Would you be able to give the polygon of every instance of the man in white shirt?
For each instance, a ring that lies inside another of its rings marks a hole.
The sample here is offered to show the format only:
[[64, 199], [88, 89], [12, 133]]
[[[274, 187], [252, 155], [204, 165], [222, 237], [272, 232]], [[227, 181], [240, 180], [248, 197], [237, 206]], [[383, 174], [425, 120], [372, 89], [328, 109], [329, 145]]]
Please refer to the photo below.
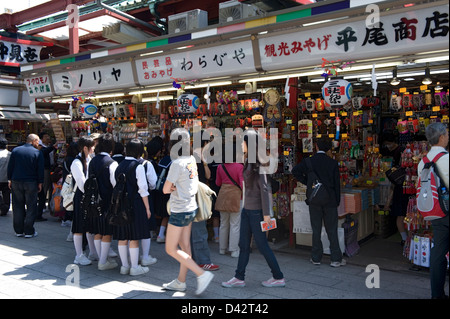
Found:
[[[432, 245], [430, 257], [430, 276], [432, 296], [433, 299], [448, 299], [448, 295], [446, 295], [444, 290], [447, 268], [447, 261], [445, 256], [449, 250], [449, 217], [447, 214], [445, 217], [437, 219], [431, 221], [432, 225], [433, 233]], [[448, 146], [449, 136], [447, 125], [440, 123], [433, 123], [426, 127], [426, 136], [428, 141], [432, 147], [428, 153], [427, 156], [430, 161], [438, 154], [442, 152], [447, 152], [435, 163], [442, 183], [449, 189], [449, 155], [446, 148]], [[424, 166], [423, 159], [418, 166], [418, 176], [420, 176]]]

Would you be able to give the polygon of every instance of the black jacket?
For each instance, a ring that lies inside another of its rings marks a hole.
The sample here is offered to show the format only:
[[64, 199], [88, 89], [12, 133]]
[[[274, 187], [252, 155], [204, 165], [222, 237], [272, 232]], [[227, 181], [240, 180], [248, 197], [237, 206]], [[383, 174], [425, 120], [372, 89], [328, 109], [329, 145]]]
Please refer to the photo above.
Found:
[[[322, 183], [326, 186], [329, 191], [332, 198], [332, 201], [325, 206], [339, 206], [340, 202], [340, 177], [338, 163], [337, 161], [331, 158], [324, 153], [318, 153], [311, 157], [312, 166]], [[298, 164], [293, 168], [292, 173], [297, 180], [303, 184], [307, 186], [307, 181], [308, 169], [307, 164], [304, 159]]]

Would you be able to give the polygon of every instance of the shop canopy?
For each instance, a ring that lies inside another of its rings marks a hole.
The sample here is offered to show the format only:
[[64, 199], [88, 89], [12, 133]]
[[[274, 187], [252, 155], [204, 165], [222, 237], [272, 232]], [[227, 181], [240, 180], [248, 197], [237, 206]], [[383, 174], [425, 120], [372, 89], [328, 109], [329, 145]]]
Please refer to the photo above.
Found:
[[46, 121], [50, 120], [50, 116], [47, 114], [31, 114], [30, 112], [10, 111], [0, 111], [0, 120], [20, 120], [33, 121], [37, 121], [41, 122], [42, 121]]

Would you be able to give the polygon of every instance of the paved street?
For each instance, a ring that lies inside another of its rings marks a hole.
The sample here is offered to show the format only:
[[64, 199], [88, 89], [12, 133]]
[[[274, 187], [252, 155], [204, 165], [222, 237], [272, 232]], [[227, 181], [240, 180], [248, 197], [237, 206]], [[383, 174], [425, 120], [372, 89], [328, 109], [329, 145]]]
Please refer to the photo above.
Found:
[[[0, 298], [79, 299], [200, 299], [235, 299], [239, 300], [258, 299], [428, 299], [430, 295], [429, 280], [427, 275], [423, 273], [389, 271], [381, 269], [379, 275], [379, 288], [367, 288], [366, 279], [369, 284], [376, 285], [377, 281], [372, 277], [376, 272], [366, 272], [366, 268], [360, 265], [353, 264], [350, 257], [347, 265], [339, 268], [329, 267], [329, 258], [325, 256], [320, 267], [309, 263], [308, 250], [300, 253], [288, 253], [279, 251], [275, 253], [286, 279], [286, 288], [264, 288], [260, 282], [271, 277], [270, 271], [262, 255], [255, 248], [251, 255], [246, 277], [246, 288], [222, 288], [220, 283], [233, 277], [238, 260], [228, 255], [218, 255], [218, 244], [210, 243], [212, 260], [221, 267], [215, 274], [214, 280], [201, 296], [195, 296], [196, 280], [193, 274], [189, 273], [187, 283], [188, 288], [186, 292], [170, 292], [162, 289], [162, 284], [170, 281], [176, 277], [179, 265], [164, 252], [164, 245], [152, 241], [151, 255], [157, 258], [158, 262], [150, 267], [150, 272], [142, 276], [134, 277], [119, 274], [119, 269], [104, 271], [97, 270], [96, 262], [89, 266], [72, 267], [74, 252], [73, 243], [65, 240], [70, 229], [61, 226], [57, 220], [51, 217], [45, 222], [36, 223], [37, 237], [29, 239], [15, 237], [12, 226], [12, 216], [11, 212], [5, 217], [0, 217]], [[117, 251], [117, 242], [113, 242], [113, 248]], [[79, 286], [75, 285], [79, 277]]]

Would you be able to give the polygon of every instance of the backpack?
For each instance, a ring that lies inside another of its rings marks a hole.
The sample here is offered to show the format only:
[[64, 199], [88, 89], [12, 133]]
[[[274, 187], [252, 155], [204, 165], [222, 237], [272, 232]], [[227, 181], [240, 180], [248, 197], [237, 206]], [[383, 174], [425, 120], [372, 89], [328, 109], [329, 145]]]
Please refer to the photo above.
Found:
[[51, 198], [49, 204], [51, 217], [52, 216], [56, 217], [63, 216], [65, 211], [63, 206], [62, 204], [63, 200], [61, 195], [62, 185], [62, 180], [61, 180], [56, 183], [53, 183], [53, 189]]
[[327, 204], [330, 200], [330, 196], [326, 186], [322, 183], [312, 167], [311, 158], [305, 158], [308, 167], [307, 180], [306, 202], [308, 205], [323, 206]]
[[73, 211], [73, 201], [77, 186], [75, 185], [72, 174], [70, 172], [66, 177], [62, 186], [61, 190], [62, 204], [66, 211]]
[[172, 162], [171, 159], [169, 163], [164, 163], [164, 157], [158, 164], [160, 170], [156, 184], [156, 190], [162, 192], [166, 179], [169, 168]]
[[115, 160], [111, 160], [104, 164], [99, 173], [98, 176], [91, 174], [85, 182], [84, 187], [84, 193], [81, 199], [81, 210], [83, 219], [89, 218], [98, 217], [102, 216], [102, 200], [99, 191], [98, 181], [97, 179], [106, 167], [109, 167]]
[[431, 162], [427, 156], [423, 157], [424, 167], [419, 177], [417, 190], [416, 192], [417, 208], [425, 220], [428, 221], [444, 217], [448, 214], [448, 191], [444, 184], [441, 181], [437, 168], [436, 163], [443, 155], [448, 154], [447, 152], [438, 153]]
[[108, 212], [108, 214], [106, 218], [109, 224], [115, 226], [122, 226], [130, 224], [133, 220], [133, 200], [129, 199], [127, 188], [127, 176], [131, 170], [135, 170], [139, 163], [135, 163], [126, 173], [122, 173], [118, 175], [116, 184], [113, 189], [110, 206]]

